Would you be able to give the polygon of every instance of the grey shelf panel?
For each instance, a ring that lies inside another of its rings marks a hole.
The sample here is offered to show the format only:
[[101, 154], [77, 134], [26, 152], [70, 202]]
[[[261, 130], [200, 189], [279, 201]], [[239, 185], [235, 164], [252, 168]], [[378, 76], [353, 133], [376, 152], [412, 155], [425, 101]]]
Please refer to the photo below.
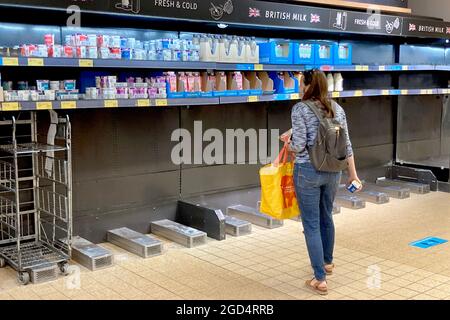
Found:
[[426, 184], [411, 182], [401, 180], [382, 178], [381, 178], [376, 181], [376, 185], [383, 186], [397, 186], [410, 189], [411, 194], [412, 193], [419, 194], [425, 194], [430, 193], [430, 185]]
[[[90, 270], [95, 271], [113, 266], [113, 260], [114, 260], [112, 252], [83, 238], [77, 236], [72, 239], [72, 256], [73, 260], [74, 260]], [[60, 241], [67, 244], [67, 240], [63, 239]]]
[[122, 248], [143, 258], [147, 258], [155, 256], [162, 254], [163, 247], [161, 241], [127, 228], [118, 228], [120, 229], [109, 230], [107, 233], [107, 240], [111, 243]]
[[247, 206], [239, 205], [234, 205], [236, 206], [231, 206], [227, 208], [227, 215], [241, 220], [247, 221], [251, 223], [265, 228], [272, 229], [280, 227], [284, 225], [284, 221], [275, 219], [267, 215], [262, 213], [258, 210]]

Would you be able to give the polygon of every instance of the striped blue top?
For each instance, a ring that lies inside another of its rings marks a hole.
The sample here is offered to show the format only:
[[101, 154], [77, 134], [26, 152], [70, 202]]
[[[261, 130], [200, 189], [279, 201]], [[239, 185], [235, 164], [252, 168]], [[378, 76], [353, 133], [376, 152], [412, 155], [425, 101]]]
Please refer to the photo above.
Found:
[[[309, 154], [305, 146], [313, 146], [317, 137], [319, 125], [319, 120], [317, 117], [306, 104], [300, 102], [293, 107], [292, 114], [292, 135], [291, 150], [296, 153], [296, 163], [305, 163], [310, 162]], [[347, 152], [349, 157], [353, 155], [353, 150], [349, 135], [345, 111], [343, 109], [340, 105], [333, 101], [332, 102], [336, 112], [336, 120], [345, 128], [347, 141]]]

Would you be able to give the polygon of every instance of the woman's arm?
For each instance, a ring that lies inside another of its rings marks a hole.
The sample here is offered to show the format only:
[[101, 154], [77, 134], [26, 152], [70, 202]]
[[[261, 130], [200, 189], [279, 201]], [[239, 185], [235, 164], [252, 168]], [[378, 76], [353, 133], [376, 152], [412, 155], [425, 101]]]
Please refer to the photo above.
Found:
[[[348, 163], [348, 177], [347, 186], [349, 186], [354, 181], [361, 183], [361, 182], [358, 176], [356, 166], [354, 154], [349, 134], [347, 122], [345, 114], [344, 113], [344, 117], [343, 124], [345, 129], [346, 135], [347, 145]], [[362, 189], [358, 190], [359, 191]]]
[[292, 132], [291, 139], [289, 145], [289, 149], [291, 152], [298, 153], [302, 151], [306, 148], [307, 140], [307, 130], [304, 117], [301, 110], [303, 105], [300, 103], [295, 105], [292, 111], [291, 119], [292, 121]]
[[347, 186], [348, 186], [354, 181], [361, 183], [361, 182], [358, 176], [356, 168], [355, 159], [353, 155], [348, 158], [348, 179]]

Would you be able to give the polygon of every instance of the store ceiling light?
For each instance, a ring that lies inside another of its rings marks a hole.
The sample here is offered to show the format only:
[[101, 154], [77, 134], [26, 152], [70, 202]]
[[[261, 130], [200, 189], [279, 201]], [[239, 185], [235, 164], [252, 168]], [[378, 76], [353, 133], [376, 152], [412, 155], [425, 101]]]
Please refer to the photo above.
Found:
[[220, 29], [224, 29], [228, 27], [228, 25], [226, 24], [220, 23], [217, 25]]

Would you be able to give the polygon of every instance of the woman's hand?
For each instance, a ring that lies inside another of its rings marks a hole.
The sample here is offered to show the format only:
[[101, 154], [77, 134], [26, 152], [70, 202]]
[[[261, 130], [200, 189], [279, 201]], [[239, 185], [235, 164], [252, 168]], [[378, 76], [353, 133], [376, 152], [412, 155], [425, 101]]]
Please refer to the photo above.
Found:
[[362, 183], [358, 176], [356, 174], [355, 176], [351, 175], [353, 176], [349, 176], [346, 187], [348, 188], [355, 180], [357, 182], [362, 186], [357, 190], [354, 192], [358, 192], [362, 191], [363, 187]]
[[284, 133], [280, 136], [280, 140], [285, 143], [290, 143], [292, 135], [292, 129], [290, 129], [290, 130]]

